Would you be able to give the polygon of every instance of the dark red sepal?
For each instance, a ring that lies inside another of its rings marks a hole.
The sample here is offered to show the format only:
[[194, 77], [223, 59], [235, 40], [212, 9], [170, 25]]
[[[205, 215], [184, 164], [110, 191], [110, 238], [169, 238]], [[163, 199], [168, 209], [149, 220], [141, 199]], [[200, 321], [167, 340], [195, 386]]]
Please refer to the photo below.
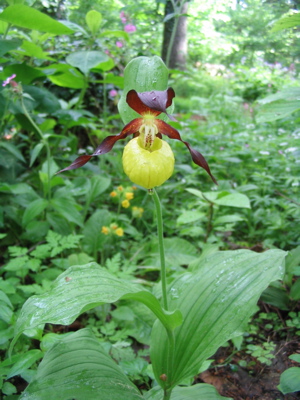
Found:
[[217, 182], [215, 178], [212, 174], [209, 167], [207, 162], [202, 154], [196, 150], [191, 147], [188, 142], [182, 140], [180, 135], [179, 132], [168, 124], [161, 120], [157, 119], [156, 118], [155, 123], [159, 132], [169, 137], [169, 138], [178, 140], [184, 143], [190, 152], [192, 159], [194, 163], [206, 170], [206, 171], [209, 175], [215, 184], [217, 184]]
[[114, 145], [118, 140], [125, 139], [128, 135], [132, 134], [137, 133], [143, 122], [142, 118], [138, 118], [129, 122], [123, 129], [120, 134], [106, 137], [102, 142], [96, 149], [92, 156], [95, 156], [107, 153], [108, 152], [112, 149]]
[[125, 139], [128, 135], [136, 133], [139, 129], [143, 122], [144, 121], [140, 118], [133, 120], [126, 125], [123, 129], [120, 134], [106, 137], [102, 142], [96, 149], [92, 155], [84, 155], [79, 157], [71, 164], [67, 167], [57, 172], [57, 174], [68, 170], [72, 170], [81, 167], [87, 163], [92, 157], [104, 154], [109, 152], [113, 147], [116, 142], [121, 139]]
[[173, 98], [175, 97], [175, 91], [171, 88], [166, 89], [168, 90], [162, 91], [155, 91], [143, 92], [139, 93], [134, 90], [130, 90], [127, 94], [126, 101], [131, 108], [135, 111], [141, 115], [148, 114], [152, 114], [153, 116], [157, 116], [163, 112], [167, 114], [166, 110], [172, 103]]
[[57, 172], [56, 174], [58, 174], [65, 171], [70, 170], [76, 169], [83, 166], [84, 165], [93, 157], [90, 155], [83, 155], [75, 159], [75, 160], [72, 164], [65, 168]]

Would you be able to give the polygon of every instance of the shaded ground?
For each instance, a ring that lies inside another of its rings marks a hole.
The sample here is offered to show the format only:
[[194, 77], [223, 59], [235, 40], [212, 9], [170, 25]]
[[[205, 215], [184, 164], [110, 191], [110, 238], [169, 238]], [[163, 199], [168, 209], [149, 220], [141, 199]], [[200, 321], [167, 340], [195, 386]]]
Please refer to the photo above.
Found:
[[[214, 385], [220, 394], [226, 397], [230, 397], [236, 400], [293, 400], [300, 399], [300, 393], [283, 395], [277, 388], [281, 373], [289, 367], [299, 365], [288, 358], [290, 354], [300, 353], [300, 345], [299, 338], [295, 337], [291, 341], [278, 343], [275, 352], [275, 357], [272, 362], [272, 366], [267, 366], [254, 359], [249, 355], [244, 352], [239, 352], [233, 356], [230, 364], [222, 367], [216, 367], [202, 373], [197, 381], [208, 383]], [[230, 348], [220, 348], [214, 358], [216, 364], [222, 364], [230, 355]], [[249, 369], [241, 368], [238, 363], [242, 360], [249, 362], [255, 361], [253, 368]]]

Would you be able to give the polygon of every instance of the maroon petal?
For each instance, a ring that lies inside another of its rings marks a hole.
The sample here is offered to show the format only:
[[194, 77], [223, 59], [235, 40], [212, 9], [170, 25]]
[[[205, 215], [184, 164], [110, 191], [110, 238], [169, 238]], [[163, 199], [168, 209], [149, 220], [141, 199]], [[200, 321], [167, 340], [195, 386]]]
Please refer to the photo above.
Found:
[[106, 137], [103, 141], [96, 149], [92, 156], [95, 156], [107, 153], [108, 152], [112, 149], [114, 145], [118, 140], [125, 139], [128, 135], [133, 134], [137, 132], [141, 126], [143, 122], [143, 118], [137, 118], [128, 123], [123, 129], [120, 134]]
[[96, 149], [92, 155], [84, 155], [79, 157], [71, 164], [67, 167], [57, 172], [57, 174], [65, 171], [70, 170], [76, 169], [84, 165], [94, 156], [95, 156], [107, 153], [111, 150], [116, 142], [121, 139], [125, 139], [128, 135], [133, 134], [138, 131], [143, 122], [144, 121], [140, 118], [133, 120], [126, 125], [123, 129], [120, 134], [106, 137], [102, 142]]
[[215, 178], [212, 174], [209, 167], [207, 162], [202, 154], [196, 150], [191, 147], [188, 142], [182, 140], [180, 135], [178, 131], [163, 121], [156, 118], [155, 123], [159, 132], [167, 136], [172, 139], [176, 139], [184, 143], [190, 152], [192, 159], [194, 163], [206, 170], [206, 171], [210, 176], [215, 184], [217, 184], [217, 182]]
[[141, 115], [148, 114], [152, 114], [153, 116], [157, 116], [163, 112], [167, 114], [166, 110], [172, 103], [173, 98], [175, 97], [175, 91], [171, 88], [166, 89], [168, 90], [162, 91], [154, 91], [137, 93], [135, 90], [130, 90], [127, 94], [126, 101], [130, 107]]

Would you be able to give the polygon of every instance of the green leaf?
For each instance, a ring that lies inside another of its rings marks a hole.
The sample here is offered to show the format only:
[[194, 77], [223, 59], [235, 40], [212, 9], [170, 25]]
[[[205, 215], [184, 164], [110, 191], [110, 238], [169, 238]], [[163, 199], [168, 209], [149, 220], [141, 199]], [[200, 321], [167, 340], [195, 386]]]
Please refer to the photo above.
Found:
[[35, 105], [35, 109], [43, 113], [47, 113], [48, 114], [53, 113], [58, 110], [62, 108], [57, 97], [52, 93], [46, 89], [44, 88], [39, 88], [34, 86], [30, 86], [24, 85], [23, 90], [33, 98], [36, 103]]
[[129, 42], [130, 38], [128, 34], [124, 31], [118, 30], [115, 31], [111, 30], [106, 30], [101, 33], [100, 37], [111, 37], [122, 38]]
[[226, 215], [218, 217], [214, 220], [214, 225], [222, 224], [233, 223], [237, 222], [242, 221], [245, 219], [239, 215], [232, 214], [234, 215]]
[[188, 192], [193, 194], [201, 199], [213, 204], [232, 207], [243, 208], [251, 208], [249, 198], [244, 194], [236, 192], [232, 193], [226, 191], [202, 192], [196, 189], [189, 189], [191, 188], [185, 190], [189, 191]]
[[19, 400], [47, 400], [51, 399], [68, 400], [72, 399], [81, 400], [93, 400], [97, 399], [106, 400], [142, 400], [143, 398], [139, 391], [129, 380], [124, 374], [116, 363], [103, 351], [99, 342], [91, 332], [87, 329], [83, 329], [65, 337], [60, 341], [54, 344], [52, 348], [48, 351], [38, 368], [37, 374], [21, 396]]
[[257, 122], [259, 123], [278, 120], [285, 117], [300, 109], [300, 100], [289, 101], [282, 100], [274, 102], [265, 105], [260, 108], [258, 113], [256, 117]]
[[91, 187], [87, 195], [88, 201], [89, 203], [93, 202], [96, 198], [98, 196], [104, 192], [109, 186], [111, 182], [111, 180], [112, 179], [97, 175], [94, 175], [91, 179]]
[[85, 19], [87, 24], [92, 34], [92, 35], [96, 35], [101, 25], [102, 19], [102, 14], [95, 10], [91, 10], [86, 14]]
[[73, 32], [73, 31], [57, 21], [35, 9], [22, 4], [8, 6], [0, 15], [0, 20], [7, 22], [13, 25], [32, 30], [36, 30], [44, 32], [48, 32], [57, 35], [65, 34], [69, 34]]
[[16, 80], [24, 85], [30, 84], [30, 83], [38, 78], [44, 78], [46, 75], [40, 70], [29, 66], [24, 63], [22, 64], [13, 64], [8, 66], [4, 68], [4, 72], [7, 77], [12, 75], [14, 72], [17, 76]]
[[40, 153], [43, 148], [45, 144], [42, 142], [37, 144], [36, 144], [31, 153], [30, 160], [30, 167], [31, 167]]
[[39, 59], [52, 60], [54, 60], [47, 53], [43, 51], [42, 47], [32, 42], [24, 40], [22, 44], [21, 49], [16, 52], [22, 56], [26, 56]]
[[4, 39], [0, 39], [0, 57], [1, 57], [11, 50], [18, 48], [21, 45], [22, 41], [18, 39], [14, 39], [8, 40]]
[[103, 234], [101, 234], [101, 230], [102, 226], [108, 226], [111, 222], [111, 218], [110, 213], [106, 210], [102, 210], [100, 209], [95, 212], [88, 220], [85, 224], [83, 232], [84, 236], [84, 243], [86, 247], [86, 251], [89, 253], [94, 254], [98, 251], [106, 239], [106, 236]]
[[291, 288], [290, 295], [291, 296], [293, 300], [300, 300], [300, 278], [298, 278], [293, 284]]
[[300, 368], [298, 367], [292, 367], [284, 371], [280, 377], [280, 385], [279, 383], [278, 389], [284, 394], [300, 391]]
[[74, 223], [79, 226], [83, 227], [83, 223], [82, 216], [77, 209], [75, 200], [71, 197], [58, 197], [51, 199], [51, 204], [55, 210], [59, 213], [67, 220]]
[[43, 353], [39, 350], [35, 349], [37, 350], [31, 350], [27, 351], [21, 355], [18, 359], [18, 360], [12, 367], [9, 371], [6, 379], [9, 379], [17, 375], [21, 375], [24, 371], [31, 367], [34, 363], [43, 357]]
[[290, 359], [299, 363], [300, 363], [300, 354], [293, 354], [289, 356]]
[[34, 219], [44, 211], [48, 204], [48, 201], [44, 199], [41, 198], [34, 201], [27, 206], [23, 215], [22, 220], [22, 226], [25, 227], [29, 224], [28, 223]]
[[[231, 338], [242, 334], [250, 316], [256, 311], [256, 304], [263, 290], [268, 286], [271, 281], [282, 278], [285, 252], [278, 250], [270, 250], [263, 253], [257, 253], [246, 250], [219, 252], [210, 255], [198, 263], [198, 267], [191, 272], [185, 273], [177, 278], [169, 289], [169, 298], [170, 310], [178, 308], [182, 312], [183, 318], [183, 324], [174, 330], [175, 340], [175, 350], [173, 367], [169, 373], [168, 379], [173, 388], [185, 379], [190, 378], [197, 374], [202, 363], [217, 351], [218, 347]], [[161, 385], [165, 384], [158, 378], [167, 371], [167, 337], [160, 323], [156, 321], [152, 333], [151, 358], [156, 379]], [[195, 261], [192, 266], [195, 268]]]
[[43, 68], [43, 72], [48, 75], [48, 79], [55, 84], [59, 86], [64, 87], [75, 89], [81, 89], [87, 86], [86, 81], [84, 75], [79, 71], [77, 69], [65, 64], [53, 64], [48, 67]]
[[[202, 383], [198, 384], [188, 387], [177, 387], [172, 391], [170, 400], [233, 400], [230, 398], [226, 398], [218, 394], [217, 390], [211, 385]], [[145, 400], [161, 400], [163, 396], [163, 392], [161, 388], [156, 387], [151, 390], [145, 394]]]
[[54, 283], [51, 291], [38, 296], [34, 296], [28, 299], [23, 306], [19, 317], [16, 324], [16, 328], [15, 332], [17, 336], [25, 330], [30, 329], [45, 323], [69, 325], [82, 313], [104, 303], [112, 303], [118, 300], [127, 298], [139, 301], [152, 310], [156, 317], [160, 319], [162, 323], [172, 329], [176, 326], [181, 323], [181, 316], [179, 312], [171, 313], [164, 312], [156, 298], [149, 292], [145, 290], [139, 285], [117, 278], [95, 263], [90, 264], [78, 266], [72, 266], [57, 278]]
[[275, 22], [272, 29], [271, 28], [271, 32], [277, 32], [284, 29], [289, 28], [291, 28], [300, 25], [300, 13], [293, 13], [293, 14], [281, 17], [280, 19]]
[[205, 214], [201, 212], [195, 211], [184, 211], [177, 219], [177, 224], [180, 225], [191, 223], [199, 220], [202, 219]]
[[4, 148], [4, 149], [10, 153], [16, 158], [23, 162], [25, 162], [25, 160], [22, 154], [16, 146], [11, 143], [2, 141], [1, 143], [0, 141], [0, 147]]
[[126, 124], [136, 118], [140, 118], [139, 114], [130, 108], [126, 101], [126, 97], [129, 90], [134, 89], [138, 92], [142, 92], [156, 90], [166, 90], [168, 86], [168, 77], [169, 71], [160, 57], [155, 56], [153, 57], [137, 57], [128, 63], [124, 71], [124, 90], [118, 105], [119, 112], [124, 123]]
[[[187, 265], [191, 262], [196, 258], [195, 253], [196, 255], [197, 250], [193, 244], [182, 238], [175, 237], [173, 238], [168, 238], [164, 239], [165, 255], [166, 264], [169, 268], [173, 268], [178, 267], [182, 265]], [[159, 247], [156, 239], [151, 247], [151, 254], [145, 261], [146, 266], [150, 264], [160, 268], [159, 253]]]
[[80, 52], [75, 52], [70, 54], [66, 59], [67, 63], [71, 64], [70, 65], [79, 69], [86, 75], [88, 75], [89, 71], [94, 67], [95, 67], [101, 63], [105, 62], [109, 60], [109, 58], [106, 54], [99, 51], [78, 51]]

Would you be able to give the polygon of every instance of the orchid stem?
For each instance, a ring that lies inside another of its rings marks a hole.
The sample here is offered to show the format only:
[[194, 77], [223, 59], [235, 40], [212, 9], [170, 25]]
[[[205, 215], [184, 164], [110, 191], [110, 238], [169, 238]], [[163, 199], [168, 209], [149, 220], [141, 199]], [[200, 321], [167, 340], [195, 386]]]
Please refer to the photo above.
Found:
[[168, 310], [167, 290], [166, 279], [166, 274], [165, 257], [163, 237], [163, 224], [161, 204], [160, 200], [157, 193], [155, 189], [151, 189], [153, 190], [149, 193], [153, 195], [153, 197], [155, 205], [157, 218], [158, 238], [160, 256], [161, 272], [162, 293], [163, 297], [163, 306], [166, 311]]

